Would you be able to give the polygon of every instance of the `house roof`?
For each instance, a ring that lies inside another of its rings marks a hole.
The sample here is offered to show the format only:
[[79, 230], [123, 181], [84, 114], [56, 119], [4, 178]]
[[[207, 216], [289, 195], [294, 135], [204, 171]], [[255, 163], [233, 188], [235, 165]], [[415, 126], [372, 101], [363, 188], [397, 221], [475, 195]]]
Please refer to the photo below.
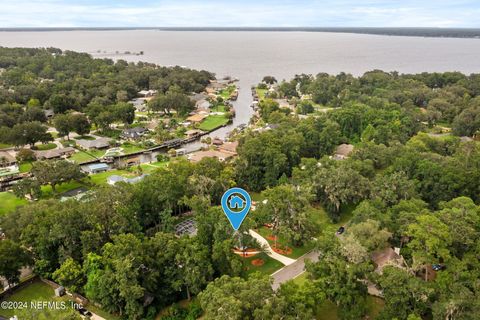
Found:
[[200, 122], [207, 117], [205, 116], [207, 115], [196, 114], [191, 116], [186, 119], [187, 121], [196, 122]]
[[219, 148], [219, 150], [234, 154], [237, 154], [236, 150], [237, 150], [238, 145], [238, 141], [234, 141], [232, 142], [226, 142], [222, 144]]
[[184, 133], [187, 135], [192, 135], [201, 133], [204, 131], [193, 129], [192, 130], [188, 130]]
[[231, 153], [223, 152], [216, 150], [207, 150], [205, 151], [200, 151], [193, 153], [188, 156], [189, 160], [193, 162], [198, 162], [202, 160], [204, 158], [217, 158], [221, 161], [225, 161], [234, 156]]
[[349, 155], [354, 150], [354, 146], [350, 144], [340, 144], [336, 149], [335, 153], [336, 155], [340, 155], [345, 157]]
[[109, 142], [110, 140], [106, 138], [99, 138], [95, 140], [77, 140], [76, 143], [81, 146], [85, 148], [102, 148], [107, 147], [109, 146]]
[[132, 128], [124, 129], [123, 132], [124, 134], [135, 133], [143, 133], [148, 130], [142, 127], [136, 127]]
[[0, 151], [0, 159], [4, 159], [9, 163], [15, 163], [17, 162], [15, 158], [9, 153], [5, 151]]
[[48, 159], [58, 158], [67, 154], [76, 152], [75, 151], [75, 149], [71, 147], [65, 147], [67, 148], [56, 149], [44, 151], [36, 151], [35, 153], [37, 158], [41, 158]]
[[374, 252], [371, 257], [373, 262], [374, 262], [377, 267], [377, 272], [382, 272], [383, 268], [386, 266], [390, 265], [403, 266], [403, 259], [401, 255], [397, 254], [393, 248], [389, 247], [379, 251]]
[[193, 101], [197, 102], [203, 100], [205, 100], [208, 96], [207, 94], [203, 93], [194, 93], [196, 94], [192, 94], [190, 97]]
[[87, 166], [89, 170], [93, 171], [94, 170], [99, 170], [108, 169], [110, 168], [107, 164], [103, 163], [99, 163], [97, 164], [92, 164]]

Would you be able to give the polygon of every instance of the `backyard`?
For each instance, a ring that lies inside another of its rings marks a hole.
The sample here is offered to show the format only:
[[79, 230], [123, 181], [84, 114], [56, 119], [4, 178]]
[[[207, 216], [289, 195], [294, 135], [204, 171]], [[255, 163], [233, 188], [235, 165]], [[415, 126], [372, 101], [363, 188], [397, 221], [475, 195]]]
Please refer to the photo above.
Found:
[[[30, 284], [18, 290], [12, 295], [4, 301], [20, 302], [41, 301], [52, 302], [71, 301], [68, 296], [60, 297], [55, 297], [53, 288], [47, 284], [39, 280], [36, 280]], [[107, 320], [115, 320], [120, 319], [92, 305], [88, 305], [87, 309], [101, 316]], [[15, 315], [15, 310], [11, 309], [0, 309], [0, 315], [4, 317], [11, 317]], [[67, 307], [71, 304], [67, 303]]]
[[199, 125], [198, 129], [205, 131], [210, 131], [227, 124], [230, 120], [224, 115], [210, 115]]
[[27, 204], [27, 200], [18, 198], [11, 192], [1, 192], [0, 195], [0, 216], [13, 211], [19, 206]]

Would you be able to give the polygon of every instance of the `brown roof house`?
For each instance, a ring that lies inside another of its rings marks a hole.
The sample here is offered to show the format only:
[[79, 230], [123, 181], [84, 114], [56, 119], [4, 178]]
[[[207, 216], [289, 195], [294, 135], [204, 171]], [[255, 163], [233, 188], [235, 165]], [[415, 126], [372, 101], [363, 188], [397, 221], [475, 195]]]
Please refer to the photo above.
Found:
[[99, 139], [91, 140], [77, 140], [76, 143], [84, 149], [90, 150], [91, 149], [101, 149], [108, 148], [110, 145], [110, 139], [106, 138], [97, 138]]
[[16, 164], [17, 162], [15, 158], [9, 152], [5, 151], [0, 151], [0, 167], [10, 166]]
[[348, 158], [353, 151], [354, 150], [354, 146], [350, 144], [340, 144], [336, 149], [335, 153], [332, 158], [332, 159], [337, 160], [343, 160]]
[[395, 266], [400, 268], [404, 268], [406, 267], [404, 259], [400, 254], [400, 248], [394, 248], [388, 247], [384, 249], [374, 252], [371, 257], [376, 267], [375, 272], [380, 274], [383, 272], [383, 268], [387, 266]]
[[188, 156], [188, 159], [192, 162], [198, 162], [202, 160], [204, 158], [216, 158], [222, 162], [226, 161], [230, 159], [235, 155], [233, 154], [216, 150], [207, 150], [205, 151], [200, 151], [193, 153]]
[[49, 159], [60, 158], [64, 157], [65, 158], [70, 156], [74, 154], [76, 151], [74, 148], [70, 147], [65, 147], [67, 148], [62, 148], [44, 151], [36, 151], [35, 154], [37, 158], [38, 159], [42, 160], [43, 159]]
[[219, 151], [226, 152], [224, 153], [229, 153], [233, 155], [237, 155], [237, 153], [238, 141], [235, 141], [231, 142], [226, 142], [221, 145], [218, 147]]
[[187, 118], [186, 117], [186, 121], [188, 121], [194, 123], [199, 123], [204, 120], [207, 116], [202, 114], [196, 114], [191, 116]]

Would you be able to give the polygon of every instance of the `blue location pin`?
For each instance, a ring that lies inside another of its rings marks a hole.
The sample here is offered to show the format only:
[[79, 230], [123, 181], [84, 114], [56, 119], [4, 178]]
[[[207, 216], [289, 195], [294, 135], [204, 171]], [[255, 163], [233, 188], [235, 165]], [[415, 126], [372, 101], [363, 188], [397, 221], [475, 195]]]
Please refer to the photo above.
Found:
[[237, 231], [248, 213], [250, 209], [251, 205], [251, 199], [248, 193], [244, 189], [238, 188], [231, 188], [224, 193], [221, 200], [222, 209], [229, 220], [234, 230]]

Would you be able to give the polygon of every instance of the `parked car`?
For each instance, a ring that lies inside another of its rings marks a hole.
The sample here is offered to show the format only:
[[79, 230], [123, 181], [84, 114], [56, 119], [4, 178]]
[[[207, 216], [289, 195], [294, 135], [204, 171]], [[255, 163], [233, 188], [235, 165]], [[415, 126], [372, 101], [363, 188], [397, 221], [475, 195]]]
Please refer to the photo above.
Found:
[[446, 266], [441, 264], [433, 264], [432, 267], [433, 270], [436, 271], [440, 271], [446, 269]]
[[344, 233], [345, 229], [345, 228], [346, 227], [343, 226], [339, 227], [339, 228], [336, 233], [338, 235], [340, 235]]
[[79, 308], [78, 311], [82, 316], [86, 316], [91, 317], [92, 315], [92, 313], [86, 309], [82, 307], [83, 308]]

